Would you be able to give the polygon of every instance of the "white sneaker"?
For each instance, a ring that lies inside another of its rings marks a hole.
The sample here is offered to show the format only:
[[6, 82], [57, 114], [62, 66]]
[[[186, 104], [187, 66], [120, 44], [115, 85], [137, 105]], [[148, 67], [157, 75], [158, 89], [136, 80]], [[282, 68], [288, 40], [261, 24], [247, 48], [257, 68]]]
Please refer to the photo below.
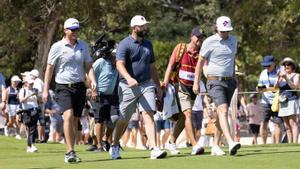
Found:
[[241, 148], [241, 144], [237, 142], [231, 142], [229, 145], [229, 151], [230, 155], [234, 155], [238, 152], [236, 151]]
[[22, 138], [18, 133], [15, 138], [19, 140], [23, 139]]
[[34, 146], [36, 145], [32, 145], [31, 148], [33, 152], [37, 152], [38, 151], [37, 147]]
[[26, 152], [31, 153], [35, 153], [37, 151], [33, 151], [35, 150], [31, 148], [33, 147], [27, 147], [27, 148]]
[[118, 146], [111, 146], [110, 151], [109, 149], [109, 154], [110, 154], [112, 159], [114, 160], [119, 159], [121, 159], [120, 152], [120, 147]]
[[157, 147], [153, 147], [155, 148], [152, 148], [151, 152], [150, 159], [158, 159], [165, 158], [167, 156], [167, 152], [161, 150]]
[[192, 149], [191, 155], [197, 155], [204, 154], [204, 148], [198, 144], [196, 144]]
[[8, 133], [8, 127], [6, 125], [4, 128], [4, 135], [6, 136], [10, 135]]
[[225, 155], [225, 152], [217, 145], [213, 145], [211, 151], [211, 155], [214, 156], [221, 156]]
[[171, 155], [176, 155], [181, 153], [179, 152], [181, 151], [177, 150], [176, 145], [175, 143], [170, 143], [170, 142], [166, 145], [166, 149], [168, 149], [170, 151]]

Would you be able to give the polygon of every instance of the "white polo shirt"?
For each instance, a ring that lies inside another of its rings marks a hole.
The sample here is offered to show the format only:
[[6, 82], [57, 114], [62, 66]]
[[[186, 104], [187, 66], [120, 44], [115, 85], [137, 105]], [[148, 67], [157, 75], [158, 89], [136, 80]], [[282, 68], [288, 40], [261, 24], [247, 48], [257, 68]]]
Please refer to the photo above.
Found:
[[234, 64], [235, 56], [237, 52], [237, 41], [235, 36], [231, 35], [226, 39], [225, 40], [220, 37], [217, 33], [213, 35], [204, 40], [200, 52], [200, 56], [202, 56], [207, 59], [208, 63], [207, 68], [207, 75], [214, 76], [232, 77], [234, 73]]
[[76, 46], [73, 48], [69, 45], [65, 39], [63, 39], [53, 44], [50, 50], [48, 57], [48, 61], [47, 63], [51, 65], [54, 65], [55, 77], [55, 82], [61, 84], [67, 84], [81, 82], [85, 81], [85, 71], [84, 66], [85, 62], [92, 62], [92, 59], [89, 53], [88, 47], [86, 43], [82, 40], [78, 40]]

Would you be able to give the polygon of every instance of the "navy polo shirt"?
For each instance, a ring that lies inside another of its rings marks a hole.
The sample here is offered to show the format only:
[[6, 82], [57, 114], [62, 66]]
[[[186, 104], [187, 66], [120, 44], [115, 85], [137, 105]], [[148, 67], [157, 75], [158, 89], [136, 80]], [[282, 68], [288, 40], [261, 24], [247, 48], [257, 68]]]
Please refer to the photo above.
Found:
[[[142, 42], [135, 40], [131, 35], [125, 38], [119, 43], [117, 51], [116, 60], [124, 61], [126, 69], [131, 76], [132, 77], [139, 83], [142, 83], [151, 79], [151, 64], [155, 62], [153, 47], [151, 42], [147, 40], [142, 40]], [[125, 79], [122, 76], [121, 81], [127, 83]]]

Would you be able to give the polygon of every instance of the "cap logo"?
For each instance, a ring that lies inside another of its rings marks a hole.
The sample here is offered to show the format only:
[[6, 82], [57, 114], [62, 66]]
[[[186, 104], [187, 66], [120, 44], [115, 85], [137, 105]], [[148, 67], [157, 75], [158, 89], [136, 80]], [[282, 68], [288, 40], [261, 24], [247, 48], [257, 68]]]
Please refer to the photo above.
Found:
[[145, 20], [144, 17], [141, 17], [141, 20], [144, 21]]
[[227, 26], [229, 22], [228, 21], [224, 21], [223, 24], [224, 28], [225, 27]]

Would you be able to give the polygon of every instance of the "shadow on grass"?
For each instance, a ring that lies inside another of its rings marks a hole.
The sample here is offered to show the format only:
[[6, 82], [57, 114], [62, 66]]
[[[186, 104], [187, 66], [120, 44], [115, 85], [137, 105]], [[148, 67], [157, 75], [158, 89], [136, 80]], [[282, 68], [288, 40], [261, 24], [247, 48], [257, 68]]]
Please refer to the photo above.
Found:
[[277, 152], [272, 151], [256, 150], [248, 153], [239, 154], [235, 155], [238, 157], [239, 155], [240, 157], [245, 156], [251, 156], [255, 155], [253, 156], [261, 155], [276, 154], [281, 154], [296, 153], [300, 153], [300, 151], [292, 151], [294, 150], [286, 151], [275, 151]]

